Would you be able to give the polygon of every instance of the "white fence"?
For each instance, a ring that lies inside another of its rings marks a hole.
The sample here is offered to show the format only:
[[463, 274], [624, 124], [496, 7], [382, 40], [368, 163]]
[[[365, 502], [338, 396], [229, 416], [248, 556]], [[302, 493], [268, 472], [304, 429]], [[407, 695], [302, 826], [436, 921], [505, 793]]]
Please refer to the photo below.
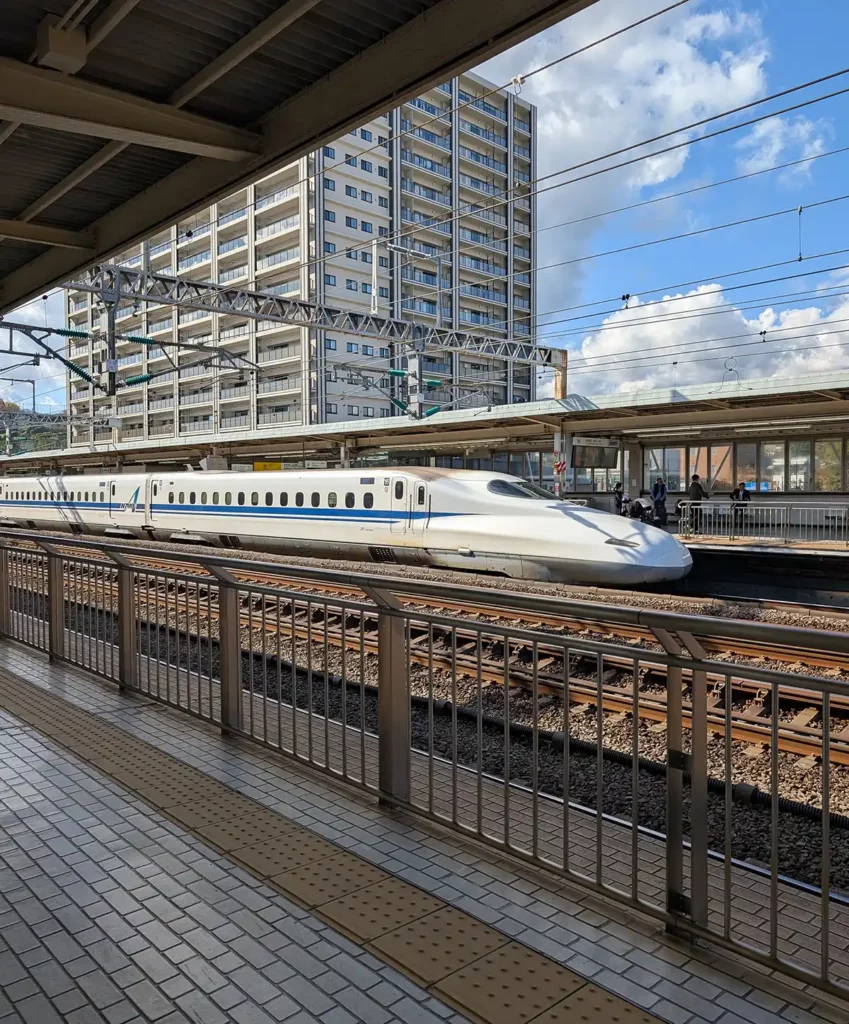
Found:
[[818, 503], [769, 503], [714, 501], [680, 502], [680, 532], [684, 537], [703, 536], [736, 539], [773, 540], [788, 543], [829, 541], [849, 544], [849, 505]]

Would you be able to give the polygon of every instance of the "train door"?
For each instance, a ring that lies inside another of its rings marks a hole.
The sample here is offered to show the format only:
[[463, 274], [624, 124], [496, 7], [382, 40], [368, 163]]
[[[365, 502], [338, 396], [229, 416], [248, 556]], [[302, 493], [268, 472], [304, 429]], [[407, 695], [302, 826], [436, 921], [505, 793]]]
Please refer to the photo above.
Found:
[[110, 521], [114, 522], [117, 518], [116, 514], [118, 509], [116, 494], [116, 482], [112, 481], [109, 485], [109, 513]]
[[407, 530], [409, 517], [408, 506], [408, 490], [405, 478], [397, 477], [392, 480], [391, 499], [391, 509], [392, 513], [391, 528], [391, 533], [403, 533]]

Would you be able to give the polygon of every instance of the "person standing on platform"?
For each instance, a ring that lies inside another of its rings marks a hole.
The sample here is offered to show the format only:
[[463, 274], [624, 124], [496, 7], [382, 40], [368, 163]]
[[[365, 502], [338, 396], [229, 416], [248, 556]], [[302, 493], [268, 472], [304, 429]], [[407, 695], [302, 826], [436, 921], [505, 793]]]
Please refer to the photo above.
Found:
[[651, 496], [654, 506], [655, 516], [661, 526], [667, 526], [667, 507], [666, 503], [668, 494], [667, 487], [662, 477], [658, 477], [651, 490]]
[[688, 491], [688, 498], [691, 503], [691, 532], [695, 534], [701, 532], [702, 518], [701, 502], [709, 498], [709, 494], [703, 487], [701, 483], [699, 474], [693, 474], [691, 480]]
[[751, 502], [751, 496], [743, 483], [739, 483], [731, 493], [732, 511], [733, 525], [736, 533], [742, 527], [745, 517], [747, 504]]
[[624, 496], [624, 491], [621, 481], [617, 481], [614, 487], [613, 493], [615, 505], [616, 514], [622, 515]]

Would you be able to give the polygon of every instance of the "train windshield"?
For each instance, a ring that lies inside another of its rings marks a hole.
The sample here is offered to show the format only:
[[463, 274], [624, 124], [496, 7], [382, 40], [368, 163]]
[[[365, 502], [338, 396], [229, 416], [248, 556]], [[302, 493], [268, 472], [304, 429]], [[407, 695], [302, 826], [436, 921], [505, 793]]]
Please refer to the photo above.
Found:
[[524, 480], [505, 480], [498, 479], [488, 482], [488, 490], [492, 493], [510, 497], [536, 500], [557, 501], [557, 496], [539, 485]]

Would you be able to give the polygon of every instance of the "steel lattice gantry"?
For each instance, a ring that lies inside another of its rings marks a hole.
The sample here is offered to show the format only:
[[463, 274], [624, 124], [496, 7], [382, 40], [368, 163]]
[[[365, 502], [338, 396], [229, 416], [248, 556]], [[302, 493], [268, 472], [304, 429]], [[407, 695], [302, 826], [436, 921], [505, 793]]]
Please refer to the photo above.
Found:
[[159, 303], [185, 309], [231, 314], [377, 339], [410, 346], [411, 351], [447, 350], [494, 356], [520, 363], [557, 365], [561, 352], [529, 342], [495, 338], [367, 313], [358, 313], [278, 295], [130, 269], [120, 266], [100, 266], [68, 282], [66, 287], [95, 294], [105, 303], [114, 305], [128, 301]]
[[0, 55], [0, 314], [7, 311], [257, 178], [309, 152], [434, 85], [595, 2], [591, 0], [319, 0], [17, 0], [4, 0]]

